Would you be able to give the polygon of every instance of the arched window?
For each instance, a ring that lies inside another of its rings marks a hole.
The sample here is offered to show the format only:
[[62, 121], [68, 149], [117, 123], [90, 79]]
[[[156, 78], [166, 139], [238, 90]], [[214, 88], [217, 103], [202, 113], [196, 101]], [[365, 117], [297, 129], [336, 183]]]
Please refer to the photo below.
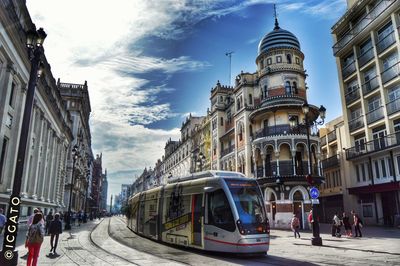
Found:
[[249, 131], [251, 138], [253, 135], [252, 125], [249, 125]]
[[292, 83], [292, 87], [293, 89], [295, 94], [299, 94], [298, 93], [297, 83], [295, 82]]
[[289, 81], [286, 81], [285, 84], [285, 88], [286, 94], [291, 94], [292, 90], [291, 92], [291, 86]]
[[287, 59], [287, 63], [290, 64], [292, 63], [292, 59], [290, 54], [288, 54], [286, 55]]
[[252, 94], [249, 94], [249, 104], [253, 105], [251, 104], [253, 104], [253, 99]]
[[237, 110], [240, 110], [241, 108], [241, 98], [237, 98]]
[[267, 92], [267, 86], [264, 86], [264, 98], [267, 98], [268, 93]]

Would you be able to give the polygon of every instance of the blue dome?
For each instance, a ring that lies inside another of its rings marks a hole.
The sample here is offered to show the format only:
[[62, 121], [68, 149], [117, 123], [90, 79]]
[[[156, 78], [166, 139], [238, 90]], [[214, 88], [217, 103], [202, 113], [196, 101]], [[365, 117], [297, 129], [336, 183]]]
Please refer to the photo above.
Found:
[[276, 26], [273, 31], [264, 36], [262, 40], [260, 41], [258, 49], [258, 53], [260, 54], [267, 51], [272, 48], [294, 48], [300, 50], [300, 44], [296, 36], [290, 32], [286, 30], [280, 28], [276, 24]]

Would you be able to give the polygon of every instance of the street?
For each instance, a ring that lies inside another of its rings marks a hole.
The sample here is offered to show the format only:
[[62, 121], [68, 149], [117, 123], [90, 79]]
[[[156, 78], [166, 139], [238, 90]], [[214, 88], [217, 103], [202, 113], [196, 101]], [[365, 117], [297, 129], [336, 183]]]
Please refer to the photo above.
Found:
[[[271, 235], [271, 246], [267, 256], [259, 256], [241, 257], [230, 254], [217, 254], [162, 244], [136, 235], [126, 228], [123, 216], [91, 221], [81, 226], [74, 226], [70, 232], [65, 232], [61, 235], [57, 252], [59, 256], [49, 256], [49, 236], [46, 236], [39, 257], [39, 265], [152, 265], [156, 264], [169, 265], [400, 265], [400, 230], [375, 227], [366, 227], [364, 233], [366, 237], [360, 238], [334, 238], [326, 233], [329, 229], [327, 225], [322, 225], [321, 229], [323, 241], [323, 247], [311, 246], [311, 232], [301, 232], [301, 239], [294, 239], [291, 231], [285, 230], [272, 230]], [[17, 243], [17, 248], [19, 252], [19, 265], [26, 265], [26, 251], [23, 240], [25, 232], [21, 229]]]

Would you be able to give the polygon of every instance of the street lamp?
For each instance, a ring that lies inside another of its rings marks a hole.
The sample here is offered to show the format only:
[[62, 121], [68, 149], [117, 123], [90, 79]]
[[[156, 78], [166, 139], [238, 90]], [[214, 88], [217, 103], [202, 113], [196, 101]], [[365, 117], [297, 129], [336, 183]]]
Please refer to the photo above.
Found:
[[71, 228], [71, 212], [72, 198], [72, 194], [74, 183], [74, 173], [76, 160], [80, 157], [77, 144], [76, 146], [75, 144], [74, 147], [72, 149], [73, 167], [72, 165], [72, 174], [70, 188], [70, 192], [69, 203], [68, 207], [67, 220], [65, 226], [65, 230], [70, 230]]
[[[308, 158], [308, 174], [306, 178], [308, 182], [312, 179], [311, 154], [310, 135], [310, 126], [316, 125], [320, 125], [324, 124], [324, 121], [326, 112], [326, 108], [321, 105], [319, 109], [311, 111], [309, 105], [306, 101], [302, 106], [302, 110], [305, 116], [303, 123], [299, 123], [296, 117], [292, 116], [288, 119], [292, 128], [298, 127], [300, 128], [302, 127], [306, 129], [307, 140]], [[312, 228], [313, 236], [311, 240], [312, 245], [322, 246], [322, 239], [320, 236], [320, 231], [317, 210], [313, 202], [312, 204]], [[322, 120], [317, 121], [318, 117]]]
[[20, 195], [21, 185], [25, 159], [26, 150], [28, 139], [31, 115], [35, 91], [38, 79], [43, 72], [43, 64], [41, 64], [41, 57], [44, 52], [42, 45], [47, 35], [41, 27], [39, 30], [29, 30], [26, 34], [26, 44], [31, 65], [28, 87], [26, 93], [26, 97], [22, 123], [20, 133], [17, 158], [16, 162], [12, 193], [10, 197], [7, 213], [7, 221], [4, 234], [3, 248], [0, 254], [0, 265], [17, 265], [18, 261], [18, 253], [15, 248], [18, 230], [18, 224], [21, 200]]
[[205, 162], [206, 157], [205, 156], [202, 152], [200, 152], [197, 158], [196, 163], [200, 170], [201, 173], [203, 166], [203, 165]]

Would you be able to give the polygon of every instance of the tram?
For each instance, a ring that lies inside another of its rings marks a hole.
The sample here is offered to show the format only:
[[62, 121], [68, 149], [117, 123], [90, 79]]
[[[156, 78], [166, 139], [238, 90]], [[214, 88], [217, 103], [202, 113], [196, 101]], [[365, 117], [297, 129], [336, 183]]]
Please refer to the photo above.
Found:
[[148, 238], [167, 243], [211, 251], [235, 253], [267, 253], [269, 248], [270, 228], [260, 187], [255, 179], [247, 178], [241, 173], [222, 171], [206, 171], [170, 180], [168, 184], [139, 193], [130, 198], [129, 202], [127, 226], [134, 232]]

